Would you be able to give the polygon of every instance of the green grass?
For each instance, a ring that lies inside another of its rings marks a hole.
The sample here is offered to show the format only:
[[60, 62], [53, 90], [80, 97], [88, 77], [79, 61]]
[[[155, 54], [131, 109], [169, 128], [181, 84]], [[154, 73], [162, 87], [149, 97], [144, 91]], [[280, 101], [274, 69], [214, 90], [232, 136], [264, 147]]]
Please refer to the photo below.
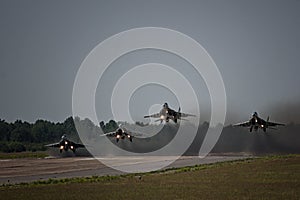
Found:
[[26, 184], [0, 186], [0, 195], [1, 199], [98, 199], [300, 199], [300, 155], [289, 155], [287, 156], [275, 156], [211, 164], [165, 170], [156, 173], [152, 172], [139, 174], [131, 174], [119, 176], [89, 177], [84, 178], [62, 179], [54, 179]]
[[44, 158], [48, 156], [50, 156], [45, 152], [19, 152], [17, 153], [0, 153], [0, 159], [10, 159], [27, 158]]

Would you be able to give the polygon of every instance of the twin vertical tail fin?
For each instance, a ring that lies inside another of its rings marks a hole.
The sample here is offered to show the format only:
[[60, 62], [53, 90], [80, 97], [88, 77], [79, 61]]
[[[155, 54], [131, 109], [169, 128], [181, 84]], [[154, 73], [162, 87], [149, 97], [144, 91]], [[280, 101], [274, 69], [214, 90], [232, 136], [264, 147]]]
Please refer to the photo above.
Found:
[[268, 127], [269, 121], [269, 117], [268, 115], [267, 120], [266, 127]]
[[181, 119], [181, 112], [180, 114], [181, 108], [179, 107], [177, 115], [178, 120], [179, 119]]

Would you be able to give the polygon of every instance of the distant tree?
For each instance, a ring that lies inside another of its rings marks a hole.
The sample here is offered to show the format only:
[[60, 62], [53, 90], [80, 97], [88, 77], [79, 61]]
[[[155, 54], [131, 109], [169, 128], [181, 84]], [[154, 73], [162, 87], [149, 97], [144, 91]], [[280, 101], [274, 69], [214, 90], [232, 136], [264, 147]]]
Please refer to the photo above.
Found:
[[73, 136], [77, 135], [77, 132], [73, 118], [74, 117], [68, 117], [63, 123], [64, 134], [73, 135]]
[[13, 129], [11, 132], [10, 136], [10, 140], [12, 141], [23, 142], [32, 142], [31, 128], [31, 124], [30, 124], [27, 122], [22, 122], [21, 120], [17, 120], [14, 124]]
[[10, 152], [10, 148], [8, 146], [7, 142], [0, 142], [0, 151], [3, 152], [7, 153]]
[[101, 126], [99, 127], [103, 129], [105, 126], [105, 125], [104, 121], [102, 121], [98, 124]]
[[103, 131], [106, 133], [109, 132], [115, 131], [118, 127], [117, 121], [116, 123], [114, 120], [111, 120], [107, 123], [106, 124]]
[[26, 151], [26, 149], [24, 145], [22, 143], [18, 142], [13, 142], [9, 144], [9, 152], [19, 152]]
[[143, 126], [141, 127], [146, 126], [150, 124], [144, 124], [143, 122], [137, 121], [134, 123], [139, 126]]
[[50, 132], [51, 128], [50, 129], [51, 124], [44, 120], [37, 120], [33, 126], [32, 130], [32, 134], [34, 139], [34, 142], [39, 142], [37, 143], [45, 142], [50, 140], [51, 142], [51, 136]]
[[12, 127], [11, 127], [9, 123], [5, 122], [5, 120], [0, 120], [0, 141], [9, 141], [10, 139], [10, 135]]

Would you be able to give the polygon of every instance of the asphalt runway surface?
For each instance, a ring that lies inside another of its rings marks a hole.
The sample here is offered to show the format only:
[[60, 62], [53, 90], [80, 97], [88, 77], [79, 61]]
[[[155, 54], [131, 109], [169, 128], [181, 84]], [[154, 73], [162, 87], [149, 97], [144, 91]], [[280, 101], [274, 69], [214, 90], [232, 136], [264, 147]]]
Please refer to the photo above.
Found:
[[[126, 172], [116, 170], [103, 164], [96, 159], [91, 157], [68, 157], [66, 158], [54, 158], [36, 159], [32, 158], [18, 159], [12, 159], [0, 160], [0, 184], [11, 184], [36, 181], [41, 180], [47, 180], [51, 178], [69, 178], [76, 177], [95, 176], [114, 175], [125, 174]], [[158, 168], [166, 163], [175, 158], [171, 156], [134, 156], [127, 157], [121, 156], [123, 157], [109, 157], [105, 158], [110, 162], [111, 166], [119, 166], [132, 169], [135, 171], [144, 172], [154, 167]], [[200, 158], [197, 156], [183, 156], [168, 166], [162, 169], [177, 167], [191, 166], [199, 164], [203, 164], [220, 162], [247, 158], [250, 156], [239, 155], [221, 156], [211, 155], [204, 158]]]

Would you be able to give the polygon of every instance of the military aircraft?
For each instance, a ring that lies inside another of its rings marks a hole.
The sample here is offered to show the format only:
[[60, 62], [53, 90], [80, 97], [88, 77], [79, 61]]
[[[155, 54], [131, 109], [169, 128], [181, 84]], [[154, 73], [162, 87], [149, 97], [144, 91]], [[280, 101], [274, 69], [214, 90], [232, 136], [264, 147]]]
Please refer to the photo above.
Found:
[[76, 143], [71, 141], [68, 139], [67, 138], [65, 134], [61, 137], [61, 140], [57, 143], [56, 143], [45, 145], [47, 147], [58, 147], [60, 149], [60, 153], [62, 153], [63, 149], [65, 151], [72, 150], [75, 154], [75, 150], [78, 148], [84, 148], [85, 146], [86, 145]]
[[140, 136], [144, 134], [132, 131], [127, 130], [125, 127], [120, 124], [119, 125], [119, 126], [115, 131], [103, 134], [101, 136], [115, 137], [116, 138], [116, 142], [119, 142], [120, 139], [125, 139], [125, 138], [129, 139], [130, 142], [132, 142], [134, 136]]
[[177, 112], [169, 107], [167, 103], [164, 103], [163, 107], [159, 113], [154, 114], [146, 116], [143, 117], [146, 118], [160, 118], [154, 121], [160, 121], [162, 123], [163, 121], [168, 122], [169, 122], [170, 119], [177, 123], [178, 120], [184, 120], [181, 118], [185, 117], [189, 117], [190, 116], [195, 117], [195, 115], [183, 113], [180, 112], [180, 106]]
[[248, 121], [232, 125], [235, 127], [235, 126], [250, 127], [249, 130], [251, 133], [253, 129], [253, 127], [256, 132], [260, 127], [265, 133], [267, 128], [274, 129], [275, 129], [274, 126], [280, 126], [278, 125], [284, 126], [284, 124], [272, 122], [269, 122], [269, 116], [266, 121], [262, 119], [259, 117], [258, 116], [257, 112], [254, 112], [252, 115], [251, 119]]

